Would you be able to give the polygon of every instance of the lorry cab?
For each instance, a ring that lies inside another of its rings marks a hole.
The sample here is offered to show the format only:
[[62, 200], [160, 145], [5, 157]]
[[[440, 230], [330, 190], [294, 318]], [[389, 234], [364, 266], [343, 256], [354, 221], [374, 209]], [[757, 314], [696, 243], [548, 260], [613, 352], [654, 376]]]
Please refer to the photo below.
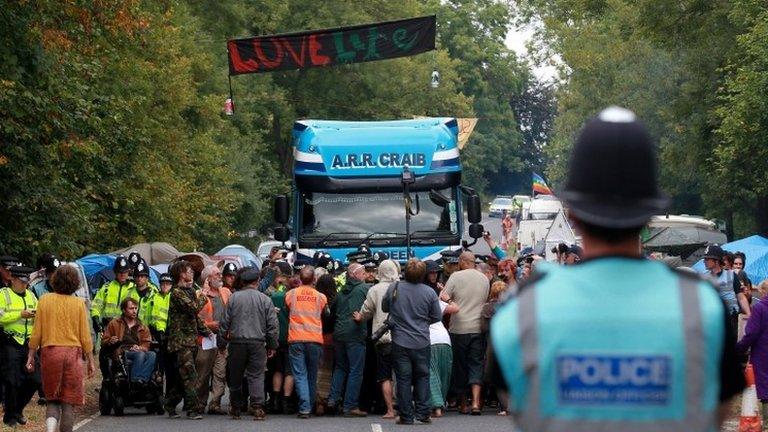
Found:
[[[355, 122], [351, 121], [298, 120], [293, 127], [294, 167], [289, 217], [281, 216], [282, 224], [289, 223], [290, 236], [297, 248], [297, 260], [307, 262], [320, 249], [343, 262], [348, 254], [362, 244], [391, 258], [406, 262], [409, 255], [424, 259], [438, 256], [441, 250], [460, 245], [463, 228], [462, 196], [470, 189], [461, 186], [461, 167], [457, 143], [459, 126], [454, 118], [429, 118], [412, 120]], [[409, 226], [406, 230], [406, 206], [410, 209]], [[481, 237], [482, 229], [476, 227], [471, 232]], [[405, 187], [407, 183], [408, 197], [406, 201]], [[477, 198], [477, 215], [480, 210]]]

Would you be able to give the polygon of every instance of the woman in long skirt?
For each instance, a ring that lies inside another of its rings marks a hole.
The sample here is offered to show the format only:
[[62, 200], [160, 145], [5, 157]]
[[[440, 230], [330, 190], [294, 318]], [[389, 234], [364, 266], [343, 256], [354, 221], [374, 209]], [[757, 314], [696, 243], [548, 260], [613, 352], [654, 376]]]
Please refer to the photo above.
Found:
[[[452, 349], [449, 335], [442, 321], [439, 321], [430, 325], [430, 340], [431, 344], [430, 355], [430, 400], [433, 418], [442, 416], [446, 398], [449, 388], [452, 369]], [[440, 307], [443, 315], [448, 315], [453, 314], [459, 311], [459, 307], [454, 304], [449, 304], [441, 300]]]
[[37, 351], [41, 352], [41, 366], [43, 389], [48, 402], [46, 412], [46, 427], [49, 432], [57, 431], [68, 432], [72, 431], [74, 419], [73, 406], [85, 404], [84, 381], [84, 370], [87, 364], [87, 373], [89, 378], [95, 373], [95, 366], [92, 351], [93, 347], [87, 311], [83, 299], [71, 295], [80, 287], [78, 272], [73, 266], [63, 265], [57, 269], [52, 278], [53, 293], [43, 296], [39, 301], [33, 330], [29, 344], [29, 352], [26, 366], [28, 371], [33, 371], [35, 367], [34, 359]]

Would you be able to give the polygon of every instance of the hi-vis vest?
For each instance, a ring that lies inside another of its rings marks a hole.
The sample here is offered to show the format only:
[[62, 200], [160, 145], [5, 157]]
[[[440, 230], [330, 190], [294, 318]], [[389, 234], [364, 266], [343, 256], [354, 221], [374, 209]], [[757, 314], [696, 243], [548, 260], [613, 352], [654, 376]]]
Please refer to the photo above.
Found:
[[17, 294], [10, 288], [2, 288], [0, 291], [0, 323], [6, 335], [11, 336], [19, 345], [25, 345], [32, 332], [34, 322], [34, 318], [26, 319], [21, 317], [21, 312], [25, 310], [37, 310], [37, 299], [31, 291], [27, 290], [24, 296]]
[[498, 363], [509, 389], [511, 411], [519, 428], [527, 432], [567, 431], [572, 432], [617, 431], [627, 432], [682, 431], [715, 431], [720, 381], [719, 370], [725, 329], [723, 305], [717, 293], [708, 283], [675, 273], [662, 263], [631, 258], [599, 258], [571, 267], [542, 266], [543, 275], [521, 289], [518, 295], [501, 306], [492, 320], [491, 336]]
[[159, 292], [152, 296], [152, 304], [151, 311], [152, 317], [149, 325], [155, 329], [155, 330], [164, 332], [167, 328], [170, 302], [170, 290], [166, 295]]
[[138, 302], [138, 312], [137, 316], [145, 325], [149, 326], [152, 322], [153, 314], [152, 310], [153, 306], [152, 300], [159, 290], [155, 285], [149, 282], [147, 288], [148, 292], [144, 297], [140, 297], [137, 287], [133, 286], [129, 291], [127, 297], [131, 297]]
[[130, 291], [134, 287], [134, 283], [129, 281], [122, 285], [115, 280], [103, 285], [96, 294], [92, 302], [91, 309], [91, 316], [93, 317], [110, 320], [121, 315], [120, 303], [127, 297]]
[[327, 301], [326, 296], [311, 287], [305, 286], [301, 286], [287, 292], [285, 296], [285, 303], [289, 311], [288, 343], [299, 342], [314, 342], [322, 344], [323, 340], [321, 316], [323, 309], [326, 305]]

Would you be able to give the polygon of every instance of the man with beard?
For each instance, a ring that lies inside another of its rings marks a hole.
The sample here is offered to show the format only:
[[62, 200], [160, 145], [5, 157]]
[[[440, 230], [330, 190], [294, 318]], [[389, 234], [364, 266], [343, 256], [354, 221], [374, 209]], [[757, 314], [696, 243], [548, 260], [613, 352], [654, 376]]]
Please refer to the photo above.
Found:
[[[226, 341], [221, 337], [217, 337], [217, 346], [211, 349], [198, 351], [196, 358], [196, 368], [198, 372], [197, 388], [200, 405], [204, 407], [208, 401], [208, 394], [212, 389], [211, 400], [207, 410], [208, 414], [225, 414], [221, 409], [221, 399], [225, 390], [225, 380], [227, 349]], [[224, 316], [231, 293], [229, 289], [223, 286], [222, 273], [216, 265], [207, 265], [201, 273], [202, 287], [202, 293], [208, 301], [200, 313], [200, 315], [206, 326], [213, 332], [218, 334], [220, 323]]]

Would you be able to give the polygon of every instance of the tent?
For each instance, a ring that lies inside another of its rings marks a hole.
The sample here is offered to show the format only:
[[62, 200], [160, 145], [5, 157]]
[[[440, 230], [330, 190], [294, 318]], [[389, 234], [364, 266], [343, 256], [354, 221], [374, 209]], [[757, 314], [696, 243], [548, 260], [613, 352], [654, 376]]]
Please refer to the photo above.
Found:
[[[113, 280], [115, 276], [113, 268], [116, 256], [108, 254], [91, 254], [77, 260], [77, 263], [81, 265], [85, 273], [91, 295], [92, 297], [103, 284]], [[159, 287], [159, 272], [150, 266], [150, 281]]]
[[251, 251], [242, 245], [232, 244], [223, 248], [214, 254], [215, 257], [222, 256], [236, 256], [240, 258], [240, 267], [245, 266], [254, 266], [260, 269], [262, 262], [261, 258], [257, 256]]
[[[745, 272], [755, 285], [756, 284], [768, 278], [768, 239], [758, 235], [754, 235], [749, 237], [725, 244], [721, 246], [724, 250], [731, 252], [741, 251], [746, 255]], [[699, 260], [692, 268], [700, 273], [705, 271], [703, 260]]]
[[141, 256], [150, 266], [165, 263], [169, 263], [183, 254], [184, 253], [178, 251], [173, 245], [165, 242], [154, 242], [150, 243], [143, 243], [135, 244], [129, 247], [111, 252], [110, 254], [113, 255], [121, 254], [127, 256], [134, 251], [138, 252]]
[[696, 226], [672, 226], [668, 227], [651, 228], [650, 235], [643, 243], [643, 248], [647, 251], [664, 252], [668, 254], [681, 256], [684, 260], [699, 249], [709, 244], [720, 244], [725, 242], [728, 238], [722, 232], [715, 230], [707, 229]]
[[188, 261], [191, 265], [195, 273], [195, 278], [199, 278], [201, 273], [205, 266], [213, 264], [219, 266], [223, 265], [223, 260], [219, 260], [211, 259], [207, 254], [200, 252], [193, 252], [189, 253], [183, 254], [176, 259]]
[[568, 221], [563, 211], [559, 211], [548, 231], [544, 239], [544, 248], [541, 254], [548, 260], [552, 261], [556, 260], [556, 254], [551, 251], [552, 247], [555, 247], [561, 243], [568, 245], [573, 245], [577, 243], [575, 234]]

